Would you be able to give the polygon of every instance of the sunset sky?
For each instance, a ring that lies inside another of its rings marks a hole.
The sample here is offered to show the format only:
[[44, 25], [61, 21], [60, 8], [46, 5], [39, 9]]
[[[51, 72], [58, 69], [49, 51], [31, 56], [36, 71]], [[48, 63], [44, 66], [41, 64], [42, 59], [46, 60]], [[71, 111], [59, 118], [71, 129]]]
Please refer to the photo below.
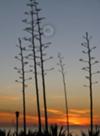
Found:
[[[43, 9], [41, 14], [46, 18], [43, 25], [45, 36], [44, 35], [45, 40], [53, 43], [50, 47], [47, 52], [48, 56], [53, 56], [53, 58], [50, 62], [46, 62], [46, 68], [54, 67], [55, 69], [47, 74], [46, 79], [46, 89], [48, 110], [49, 124], [54, 123], [65, 124], [65, 115], [64, 96], [62, 80], [61, 74], [59, 73], [57, 63], [58, 62], [57, 53], [60, 52], [64, 58], [66, 77], [66, 81], [68, 97], [69, 114], [70, 120], [70, 124], [78, 125], [89, 124], [89, 89], [82, 86], [88, 83], [84, 76], [88, 73], [82, 72], [81, 68], [86, 65], [79, 62], [79, 58], [85, 58], [82, 51], [81, 43], [85, 40], [81, 37], [87, 32], [93, 37], [90, 42], [91, 46], [95, 46], [97, 47], [93, 54], [100, 62], [100, 0], [38, 0], [42, 9]], [[18, 77], [15, 70], [12, 68], [19, 65], [14, 58], [18, 52], [16, 45], [18, 42], [18, 37], [23, 37], [27, 34], [23, 30], [25, 26], [22, 22], [24, 18], [24, 13], [27, 9], [26, 4], [29, 0], [1, 0], [0, 3], [0, 64], [0, 124], [1, 126], [6, 124], [11, 126], [15, 121], [15, 116], [14, 114], [17, 110], [21, 113], [20, 118], [20, 122], [22, 122], [22, 93], [20, 84], [16, 84], [15, 81]], [[27, 120], [28, 124], [35, 124], [37, 121], [36, 99], [35, 90], [34, 77], [32, 74], [33, 80], [27, 82], [28, 86], [26, 89], [26, 98]], [[100, 124], [100, 82], [98, 84], [93, 86], [94, 104], [94, 121], [96, 124]], [[44, 120], [43, 113], [43, 98], [41, 86], [41, 77], [39, 74], [40, 94], [41, 106], [42, 120]], [[100, 74], [94, 77], [94, 81], [100, 81]], [[100, 64], [97, 64], [93, 70], [100, 70]], [[50, 30], [50, 32], [46, 32], [46, 28]]]

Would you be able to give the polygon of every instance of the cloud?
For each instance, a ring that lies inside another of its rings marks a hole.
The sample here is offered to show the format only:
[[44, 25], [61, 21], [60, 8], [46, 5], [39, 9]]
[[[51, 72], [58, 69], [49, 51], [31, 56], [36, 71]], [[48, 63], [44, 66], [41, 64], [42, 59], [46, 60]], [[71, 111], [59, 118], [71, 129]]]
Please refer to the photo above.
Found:
[[81, 114], [85, 114], [89, 113], [89, 110], [87, 109], [80, 110], [78, 109], [70, 109], [69, 112], [72, 113]]
[[62, 111], [53, 109], [48, 109], [46, 110], [50, 113], [62, 115], [64, 113]]
[[2, 101], [9, 101], [7, 100], [14, 101], [15, 101], [19, 99], [17, 96], [0, 96], [0, 101], [4, 100]]

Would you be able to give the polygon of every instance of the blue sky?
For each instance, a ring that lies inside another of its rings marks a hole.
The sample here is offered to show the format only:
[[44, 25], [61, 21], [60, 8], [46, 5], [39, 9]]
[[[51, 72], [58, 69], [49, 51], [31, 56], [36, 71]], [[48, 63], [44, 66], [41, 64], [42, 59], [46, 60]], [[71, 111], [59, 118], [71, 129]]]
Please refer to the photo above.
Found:
[[[87, 83], [84, 77], [85, 73], [81, 71], [81, 67], [85, 64], [81, 64], [78, 60], [84, 56], [81, 52], [82, 48], [80, 43], [83, 42], [82, 35], [84, 35], [86, 31], [94, 37], [91, 41], [91, 45], [98, 47], [93, 54], [99, 61], [100, 59], [100, 0], [43, 0], [39, 0], [40, 6], [43, 10], [41, 15], [45, 16], [47, 18], [44, 22], [44, 26], [49, 26], [53, 32], [53, 35], [49, 37], [46, 37], [46, 41], [51, 41], [52, 45], [49, 49], [48, 54], [54, 57], [51, 63], [47, 62], [47, 67], [54, 65], [55, 69], [54, 71], [50, 72], [46, 78], [47, 80], [47, 94], [48, 100], [53, 98], [52, 93], [56, 96], [62, 96], [61, 101], [63, 100], [63, 94], [62, 89], [61, 78], [60, 74], [56, 65], [57, 61], [57, 52], [61, 52], [64, 57], [64, 61], [66, 65], [65, 70], [66, 68], [66, 78], [68, 82], [68, 89], [70, 98], [69, 102], [70, 107], [73, 108], [77, 107], [78, 108], [83, 108], [81, 107], [87, 108], [86, 103], [82, 104], [85, 98], [88, 103], [88, 95], [87, 97], [88, 88], [83, 88], [83, 84]], [[16, 64], [14, 57], [17, 53], [17, 50], [15, 46], [17, 42], [18, 37], [23, 37], [26, 35], [23, 31], [24, 26], [21, 21], [24, 17], [24, 12], [27, 8], [25, 4], [26, 4], [28, 0], [11, 0], [7, 1], [5, 0], [1, 0], [0, 5], [0, 63], [1, 61], [0, 68], [0, 95], [5, 96], [14, 95], [12, 96], [20, 95], [18, 84], [17, 86], [14, 81], [17, 77], [17, 75], [13, 68]], [[100, 96], [100, 83], [94, 87], [95, 91], [94, 95], [95, 99], [95, 105], [99, 106], [98, 100]], [[96, 79], [100, 81], [100, 77], [98, 74]], [[0, 105], [4, 104], [7, 106], [3, 100]], [[100, 69], [100, 64], [95, 68]], [[52, 102], [47, 104], [52, 107]], [[60, 102], [61, 105], [64, 102]], [[80, 104], [77, 102], [80, 101]], [[82, 93], [82, 97], [80, 96]], [[2, 111], [2, 107], [0, 110]], [[32, 88], [31, 91], [32, 94]], [[35, 90], [34, 93], [35, 96]], [[97, 112], [100, 113], [100, 111]]]

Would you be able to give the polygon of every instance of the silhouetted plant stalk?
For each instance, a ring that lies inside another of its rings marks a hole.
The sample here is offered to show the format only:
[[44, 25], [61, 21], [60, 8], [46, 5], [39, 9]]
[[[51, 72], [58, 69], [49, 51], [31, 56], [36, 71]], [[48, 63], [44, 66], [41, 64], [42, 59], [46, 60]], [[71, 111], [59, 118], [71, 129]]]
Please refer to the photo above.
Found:
[[[35, 4], [34, 0], [30, 0], [30, 3], [26, 5], [30, 7], [30, 11], [29, 12], [25, 12], [26, 15], [28, 15], [26, 16], [30, 18], [30, 20], [28, 23], [28, 19], [24, 19], [23, 22], [27, 24], [29, 26], [24, 29], [24, 30], [30, 34], [30, 37], [28, 38], [24, 37], [24, 41], [25, 40], [31, 43], [31, 45], [29, 47], [32, 52], [32, 54], [29, 54], [28, 59], [32, 59], [34, 62], [34, 72], [35, 82], [36, 92], [37, 104], [38, 118], [38, 128], [41, 133], [41, 116], [40, 109], [39, 94], [38, 80], [37, 73], [37, 62], [36, 49], [37, 49], [36, 45], [35, 41], [36, 43], [35, 38], [36, 38], [35, 35], [35, 28], [36, 22], [35, 17], [36, 19], [35, 15], [36, 16], [34, 9]], [[31, 57], [33, 58], [30, 58]]]
[[[32, 51], [32, 54], [29, 54], [27, 58], [31, 60], [33, 59], [34, 61], [34, 65], [35, 81], [36, 89], [37, 103], [38, 117], [39, 131], [41, 131], [41, 117], [40, 108], [39, 95], [39, 91], [38, 86], [39, 88], [38, 81], [38, 76], [37, 78], [38, 71], [37, 67], [38, 65], [41, 69], [42, 80], [43, 92], [44, 107], [45, 121], [45, 129], [48, 133], [48, 125], [47, 108], [46, 98], [45, 83], [45, 77], [44, 62], [47, 60], [52, 59], [52, 57], [50, 57], [46, 59], [44, 59], [44, 56], [46, 56], [46, 53], [44, 53], [44, 50], [48, 48], [51, 43], [45, 43], [45, 45], [42, 41], [43, 32], [43, 28], [41, 26], [41, 21], [45, 18], [40, 18], [39, 16], [39, 12], [42, 10], [38, 8], [39, 3], [35, 0], [30, 0], [30, 2], [26, 5], [30, 7], [30, 11], [29, 12], [25, 12], [25, 16], [26, 15], [31, 18], [30, 19], [28, 22], [28, 19], [24, 19], [23, 22], [27, 24], [29, 26], [24, 29], [24, 30], [30, 34], [32, 36], [28, 37], [30, 38], [24, 37], [24, 40], [29, 42], [32, 44], [28, 46], [30, 48], [28, 49]], [[51, 69], [53, 68], [49, 69], [46, 71], [51, 70], [53, 70]]]
[[26, 51], [25, 47], [22, 47], [21, 39], [19, 37], [18, 42], [19, 40], [19, 45], [16, 46], [19, 48], [20, 52], [17, 57], [16, 55], [15, 58], [16, 59], [19, 61], [20, 61], [21, 65], [21, 68], [19, 68], [15, 67], [14, 69], [18, 71], [16, 72], [20, 75], [19, 78], [21, 80], [17, 80], [15, 81], [22, 84], [23, 101], [23, 123], [24, 135], [26, 135], [26, 108], [25, 93], [25, 88], [26, 86], [25, 81], [27, 80], [31, 80], [31, 78], [26, 79], [25, 77], [25, 73], [29, 71], [25, 71], [25, 67], [28, 63], [29, 62], [25, 61], [26, 56], [24, 56], [24, 51]]
[[63, 86], [64, 88], [65, 102], [66, 118], [66, 120], [67, 128], [68, 136], [70, 135], [69, 128], [69, 118], [68, 105], [67, 91], [66, 87], [65, 74], [64, 69], [63, 58], [59, 52], [58, 55], [59, 63], [57, 63], [60, 67], [60, 71], [62, 75]]
[[85, 36], [82, 37], [85, 39], [85, 40], [86, 41], [81, 44], [86, 50], [81, 51], [88, 56], [88, 59], [87, 60], [81, 59], [79, 60], [88, 64], [87, 65], [87, 66], [82, 68], [82, 70], [87, 71], [88, 72], [88, 76], [86, 76], [86, 79], [90, 80], [89, 81], [89, 86], [86, 85], [84, 86], [89, 87], [90, 93], [90, 130], [91, 136], [93, 136], [93, 129], [94, 125], [93, 120], [93, 84], [97, 83], [97, 81], [95, 82], [93, 82], [93, 75], [96, 74], [100, 73], [100, 71], [93, 72], [92, 68], [93, 66], [94, 65], [98, 63], [99, 62], [95, 60], [95, 57], [92, 57], [91, 52], [92, 54], [92, 52], [96, 47], [95, 46], [91, 48], [90, 45], [90, 41], [91, 37], [88, 36], [88, 32], [87, 31]]
[[[44, 59], [44, 56], [46, 56], [46, 53], [44, 53], [44, 50], [50, 46], [47, 46], [51, 43], [48, 43], [44, 44], [43, 41], [43, 37], [42, 37], [44, 33], [43, 32], [43, 28], [41, 26], [41, 22], [44, 18], [45, 17], [41, 17], [40, 18], [39, 13], [41, 10], [42, 9], [38, 8], [39, 3], [34, 0], [35, 2], [35, 7], [36, 19], [37, 31], [37, 35], [36, 39], [38, 40], [39, 45], [40, 59], [40, 64], [41, 70], [42, 80], [43, 94], [44, 105], [44, 109], [45, 123], [45, 129], [48, 133], [48, 122], [47, 107], [46, 96], [45, 81], [45, 73], [44, 66], [44, 62], [50, 59], [52, 59], [52, 57], [50, 57], [46, 59]], [[48, 70], [50, 70], [54, 69], [52, 68], [50, 69]]]

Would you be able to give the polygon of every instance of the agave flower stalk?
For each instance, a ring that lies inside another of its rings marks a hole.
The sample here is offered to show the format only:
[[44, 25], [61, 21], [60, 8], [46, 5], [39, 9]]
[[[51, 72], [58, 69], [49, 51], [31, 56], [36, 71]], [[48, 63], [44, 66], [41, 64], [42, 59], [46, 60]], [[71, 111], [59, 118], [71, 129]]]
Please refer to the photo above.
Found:
[[81, 59], [79, 60], [87, 64], [87, 66], [82, 68], [82, 70], [86, 71], [87, 73], [88, 71], [88, 76], [84, 76], [86, 77], [86, 80], [87, 78], [89, 82], [89, 86], [87, 85], [84, 86], [88, 87], [87, 86], [89, 87], [90, 94], [90, 130], [91, 136], [93, 136], [93, 129], [94, 125], [93, 118], [93, 84], [97, 83], [97, 81], [95, 82], [93, 82], [93, 75], [96, 74], [100, 73], [100, 71], [93, 72], [93, 69], [92, 69], [94, 65], [98, 63], [99, 62], [95, 60], [95, 57], [92, 57], [92, 51], [97, 47], [93, 46], [95, 47], [90, 47], [90, 41], [91, 37], [88, 36], [88, 32], [87, 31], [85, 36], [82, 37], [85, 39], [85, 43], [84, 41], [81, 45], [86, 49], [81, 52], [86, 55], [87, 55], [88, 59], [87, 60]]
[[60, 66], [60, 71], [62, 75], [63, 86], [64, 88], [65, 102], [66, 118], [66, 122], [67, 128], [68, 136], [70, 135], [69, 126], [69, 118], [68, 105], [68, 100], [67, 96], [68, 98], [67, 93], [66, 85], [65, 76], [64, 67], [63, 60], [62, 59], [64, 58], [62, 58], [60, 53], [58, 53], [58, 57], [59, 61], [58, 65]]
[[24, 52], [25, 48], [22, 47], [21, 39], [19, 37], [19, 45], [17, 46], [20, 50], [19, 56], [15, 56], [16, 59], [20, 61], [21, 65], [21, 69], [20, 69], [16, 67], [15, 68], [20, 75], [20, 77], [19, 77], [21, 80], [22, 81], [16, 80], [16, 82], [20, 82], [22, 85], [23, 99], [23, 126], [25, 136], [26, 134], [26, 108], [25, 95], [25, 64], [28, 62], [24, 62], [23, 50]]
[[29, 54], [28, 58], [29, 60], [31, 56], [34, 63], [34, 71], [35, 85], [36, 92], [37, 104], [38, 121], [38, 128], [40, 133], [41, 131], [41, 114], [40, 109], [39, 94], [39, 90], [38, 81], [37, 72], [38, 74], [37, 69], [37, 61], [36, 57], [37, 58], [36, 54], [36, 50], [35, 35], [35, 16], [34, 11], [35, 13], [34, 8], [34, 0], [31, 0], [29, 4], [26, 5], [30, 8], [30, 11], [29, 12], [25, 12], [25, 14], [26, 14], [29, 19], [30, 17], [30, 20], [28, 24], [28, 19], [24, 19], [23, 22], [29, 25], [29, 26], [24, 29], [24, 30], [30, 34], [30, 38], [28, 38], [24, 37], [24, 40], [29, 42], [30, 44], [29, 48], [32, 52], [32, 54]]
[[[35, 8], [36, 18], [37, 32], [37, 37], [36, 38], [39, 44], [40, 59], [40, 66], [41, 70], [42, 80], [43, 94], [44, 108], [45, 123], [45, 131], [48, 132], [48, 122], [47, 107], [46, 93], [45, 84], [45, 75], [44, 62], [47, 60], [51, 59], [52, 57], [47, 58], [49, 59], [44, 59], [44, 58], [46, 55], [46, 53], [44, 53], [44, 50], [49, 47], [49, 45], [48, 47], [49, 43], [44, 44], [43, 41], [43, 37], [44, 33], [43, 32], [43, 27], [42, 29], [41, 24], [42, 20], [46, 19], [44, 17], [40, 17], [39, 13], [41, 10], [42, 9], [38, 8], [39, 3], [35, 0], [34, 0], [35, 2]], [[50, 69], [46, 71], [52, 70]]]

